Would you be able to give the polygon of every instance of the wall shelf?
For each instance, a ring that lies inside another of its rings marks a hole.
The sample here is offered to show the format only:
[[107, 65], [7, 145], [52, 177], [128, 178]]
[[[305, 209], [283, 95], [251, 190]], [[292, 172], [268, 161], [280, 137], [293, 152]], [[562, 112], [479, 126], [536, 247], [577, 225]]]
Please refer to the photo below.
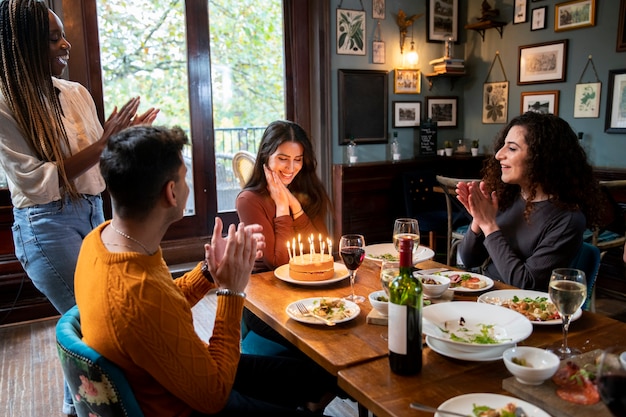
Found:
[[454, 90], [454, 86], [456, 79], [462, 77], [466, 75], [465, 71], [464, 73], [432, 73], [424, 75], [428, 81], [429, 87], [429, 91], [433, 90], [432, 89], [434, 79], [442, 78], [446, 78], [450, 80], [450, 91]]
[[507, 23], [506, 22], [489, 20], [483, 20], [485, 21], [480, 21], [476, 23], [470, 24], [465, 25], [465, 29], [477, 31], [480, 35], [484, 43], [485, 30], [489, 29], [496, 29], [500, 35], [500, 37], [502, 40], [503, 28]]

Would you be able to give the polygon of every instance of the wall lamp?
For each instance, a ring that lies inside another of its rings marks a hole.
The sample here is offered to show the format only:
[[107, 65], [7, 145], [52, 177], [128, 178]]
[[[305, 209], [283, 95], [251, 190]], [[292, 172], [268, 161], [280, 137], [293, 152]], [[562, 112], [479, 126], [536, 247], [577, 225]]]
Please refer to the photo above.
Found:
[[410, 49], [406, 57], [406, 64], [409, 66], [413, 66], [417, 65], [418, 57], [417, 51], [415, 49], [415, 45], [413, 37], [413, 25], [414, 21], [423, 16], [423, 13], [419, 14], [412, 15], [408, 17], [404, 11], [400, 9], [396, 17], [396, 22], [399, 28], [400, 38], [400, 51], [403, 56], [404, 61], [404, 45], [408, 32], [408, 28], [411, 27], [411, 44]]

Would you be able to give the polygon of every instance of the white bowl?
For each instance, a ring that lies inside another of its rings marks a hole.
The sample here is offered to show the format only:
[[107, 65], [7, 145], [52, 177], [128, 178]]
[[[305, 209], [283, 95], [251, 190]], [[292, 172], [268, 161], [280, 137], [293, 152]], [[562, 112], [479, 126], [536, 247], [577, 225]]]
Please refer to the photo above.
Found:
[[388, 301], [379, 301], [378, 298], [380, 297], [384, 297], [387, 299], [389, 298], [383, 290], [373, 292], [368, 295], [369, 301], [373, 308], [383, 315], [388, 316]]
[[[560, 360], [554, 353], [540, 348], [524, 346], [517, 346], [504, 351], [503, 356], [503, 360], [507, 369], [511, 372], [520, 383], [531, 385], [539, 385], [554, 375], [558, 369], [560, 364]], [[517, 361], [522, 361], [526, 364], [525, 366], [513, 362], [514, 358]]]
[[[437, 275], [422, 275], [414, 272], [414, 276], [422, 281], [422, 286], [424, 294], [430, 298], [440, 298], [449, 287], [450, 281], [448, 277]], [[437, 284], [428, 284], [423, 281], [431, 279], [439, 283]]]

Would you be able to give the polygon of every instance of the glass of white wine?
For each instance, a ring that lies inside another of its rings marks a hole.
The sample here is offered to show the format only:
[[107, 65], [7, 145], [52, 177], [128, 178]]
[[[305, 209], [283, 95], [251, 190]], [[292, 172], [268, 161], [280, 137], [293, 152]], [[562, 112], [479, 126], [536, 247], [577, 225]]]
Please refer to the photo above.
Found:
[[380, 275], [381, 285], [388, 298], [389, 296], [389, 285], [399, 274], [399, 261], [395, 260], [386, 260], [386, 259], [382, 261]]
[[563, 343], [558, 347], [551, 349], [560, 359], [565, 359], [571, 356], [581, 353], [579, 349], [569, 348], [567, 338], [571, 317], [583, 304], [587, 295], [587, 290], [586, 277], [584, 272], [580, 270], [571, 268], [559, 268], [552, 271], [549, 284], [549, 295], [551, 300], [562, 317], [563, 325]]
[[393, 232], [393, 243], [395, 248], [399, 253], [399, 242], [400, 238], [408, 238], [414, 240], [413, 251], [413, 263], [415, 263], [419, 249], [420, 236], [418, 220], [410, 218], [400, 218], [395, 220]]

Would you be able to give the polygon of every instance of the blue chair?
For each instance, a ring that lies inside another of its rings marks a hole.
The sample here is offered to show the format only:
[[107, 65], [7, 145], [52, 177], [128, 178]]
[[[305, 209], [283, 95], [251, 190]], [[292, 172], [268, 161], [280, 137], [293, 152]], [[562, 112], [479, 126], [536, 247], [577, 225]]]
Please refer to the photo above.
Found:
[[570, 265], [573, 268], [579, 269], [585, 272], [587, 283], [587, 297], [582, 308], [588, 311], [595, 311], [595, 285], [600, 265], [601, 259], [600, 250], [595, 246], [589, 243], [583, 242], [582, 246], [577, 255]]
[[64, 375], [73, 397], [78, 417], [89, 417], [90, 413], [103, 417], [143, 417], [143, 413], [139, 406], [123, 372], [115, 365], [83, 342], [78, 306], [74, 306], [61, 317], [56, 327], [57, 348]]

